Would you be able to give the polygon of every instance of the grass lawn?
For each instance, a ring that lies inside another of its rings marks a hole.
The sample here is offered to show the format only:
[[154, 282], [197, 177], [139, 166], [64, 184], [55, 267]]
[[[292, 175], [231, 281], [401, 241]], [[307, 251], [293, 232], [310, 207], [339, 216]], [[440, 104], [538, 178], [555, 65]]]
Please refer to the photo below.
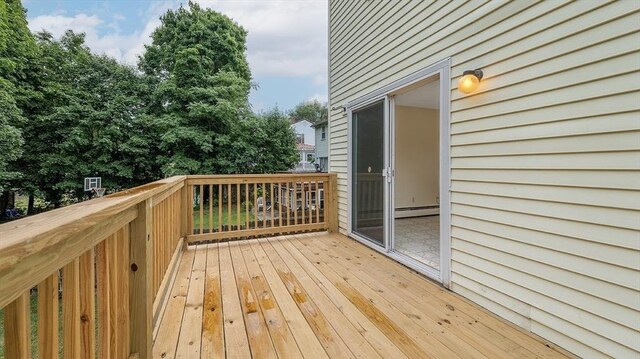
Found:
[[[230, 214], [228, 211], [228, 207], [226, 205], [222, 207], [222, 225], [237, 225], [238, 221], [237, 214], [237, 209], [236, 205], [232, 205]], [[256, 218], [252, 212], [246, 213], [246, 207], [241, 204], [240, 213], [240, 224], [246, 224], [248, 214], [248, 221], [252, 221]], [[210, 228], [209, 223], [209, 208], [206, 204], [203, 208], [203, 228]], [[193, 212], [193, 219], [194, 229], [198, 229], [200, 226], [200, 222], [199, 207], [196, 207]], [[219, 221], [219, 211], [218, 206], [213, 206], [213, 224], [212, 228], [217, 229]]]

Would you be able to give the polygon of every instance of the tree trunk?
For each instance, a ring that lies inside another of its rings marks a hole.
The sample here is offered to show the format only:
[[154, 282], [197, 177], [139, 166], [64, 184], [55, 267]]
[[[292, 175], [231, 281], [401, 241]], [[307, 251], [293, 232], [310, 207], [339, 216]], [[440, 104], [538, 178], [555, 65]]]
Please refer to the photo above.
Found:
[[0, 196], [0, 218], [4, 218], [5, 216], [6, 210], [8, 206], [9, 202], [9, 191], [4, 191]]
[[31, 215], [34, 214], [34, 196], [33, 194], [29, 194], [28, 201], [27, 215]]

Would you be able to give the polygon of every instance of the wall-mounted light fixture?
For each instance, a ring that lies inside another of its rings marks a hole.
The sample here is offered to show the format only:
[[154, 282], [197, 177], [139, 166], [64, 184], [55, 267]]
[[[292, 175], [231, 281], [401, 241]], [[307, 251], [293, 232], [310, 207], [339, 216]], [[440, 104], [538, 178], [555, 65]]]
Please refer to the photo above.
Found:
[[463, 72], [463, 75], [460, 79], [458, 83], [458, 90], [466, 94], [468, 94], [476, 90], [483, 76], [483, 72], [479, 69], [474, 70], [467, 70]]

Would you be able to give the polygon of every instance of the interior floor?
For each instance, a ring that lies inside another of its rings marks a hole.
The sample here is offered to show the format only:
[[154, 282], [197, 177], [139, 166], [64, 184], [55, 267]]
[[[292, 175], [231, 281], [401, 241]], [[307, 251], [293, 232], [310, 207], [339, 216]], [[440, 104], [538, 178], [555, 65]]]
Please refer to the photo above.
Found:
[[399, 252], [419, 261], [435, 269], [440, 269], [440, 236], [439, 215], [434, 215], [430, 216], [426, 216], [406, 218], [399, 218], [395, 220], [395, 249]]

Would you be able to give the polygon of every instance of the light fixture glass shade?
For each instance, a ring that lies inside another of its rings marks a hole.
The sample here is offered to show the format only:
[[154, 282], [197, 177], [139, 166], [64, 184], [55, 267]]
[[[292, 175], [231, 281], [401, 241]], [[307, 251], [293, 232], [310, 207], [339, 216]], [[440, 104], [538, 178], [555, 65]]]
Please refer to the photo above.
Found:
[[466, 94], [468, 94], [476, 90], [478, 86], [480, 81], [478, 77], [474, 74], [467, 74], [463, 76], [459, 79], [458, 86], [458, 90]]

